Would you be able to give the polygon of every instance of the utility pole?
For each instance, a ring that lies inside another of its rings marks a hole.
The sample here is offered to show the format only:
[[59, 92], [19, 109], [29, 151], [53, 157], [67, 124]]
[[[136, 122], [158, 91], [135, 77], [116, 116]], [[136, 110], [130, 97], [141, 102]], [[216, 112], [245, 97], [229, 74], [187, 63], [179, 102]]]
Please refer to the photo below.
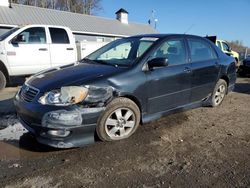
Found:
[[153, 10], [151, 12], [150, 20], [149, 18], [148, 22], [150, 26], [155, 28], [156, 30], [157, 26], [158, 19], [155, 18], [155, 12], [157, 11]]

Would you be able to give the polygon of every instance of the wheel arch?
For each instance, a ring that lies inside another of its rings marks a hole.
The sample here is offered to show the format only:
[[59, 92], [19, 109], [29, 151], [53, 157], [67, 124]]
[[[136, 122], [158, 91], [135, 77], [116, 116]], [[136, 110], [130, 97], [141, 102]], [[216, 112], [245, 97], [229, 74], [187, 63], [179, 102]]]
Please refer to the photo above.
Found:
[[119, 97], [124, 97], [129, 99], [133, 101], [138, 107], [141, 113], [142, 113], [142, 107], [140, 102], [138, 98], [133, 95], [129, 94], [122, 94], [124, 95], [119, 95]]
[[223, 75], [219, 78], [226, 81], [227, 85], [227, 92], [228, 94], [229, 81], [229, 80], [228, 76], [224, 75]]
[[5, 76], [7, 81], [9, 82], [10, 78], [9, 77], [9, 73], [5, 65], [1, 60], [0, 63], [0, 71], [2, 71]]
[[142, 116], [143, 108], [141, 103], [139, 99], [135, 96], [131, 94], [127, 93], [122, 93], [124, 94], [121, 94], [117, 97], [122, 97], [127, 98], [134, 102], [138, 107], [140, 111], [141, 116], [140, 119], [140, 123], [142, 123]]

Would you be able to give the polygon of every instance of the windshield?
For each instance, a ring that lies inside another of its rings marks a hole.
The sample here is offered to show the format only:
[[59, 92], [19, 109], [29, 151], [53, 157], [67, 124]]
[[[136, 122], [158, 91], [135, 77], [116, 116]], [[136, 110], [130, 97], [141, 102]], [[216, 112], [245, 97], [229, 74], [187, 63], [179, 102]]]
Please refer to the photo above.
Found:
[[127, 38], [121, 39], [114, 41], [94, 52], [85, 58], [94, 61], [98, 63], [109, 64], [119, 66], [129, 66], [138, 58], [144, 54], [144, 52], [159, 38], [149, 37], [130, 37], [132, 38]]
[[13, 33], [19, 29], [20, 28], [17, 27], [13, 28], [8, 31], [0, 36], [0, 41], [2, 41], [12, 34]]

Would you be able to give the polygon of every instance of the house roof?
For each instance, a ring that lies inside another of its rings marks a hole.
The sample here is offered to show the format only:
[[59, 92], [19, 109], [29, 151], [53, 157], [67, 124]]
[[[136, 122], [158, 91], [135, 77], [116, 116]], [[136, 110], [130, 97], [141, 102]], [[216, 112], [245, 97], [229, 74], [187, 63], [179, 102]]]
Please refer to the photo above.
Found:
[[31, 6], [16, 4], [12, 4], [12, 8], [0, 6], [0, 25], [18, 25], [37, 24], [56, 25], [60, 25], [68, 27], [74, 32], [76, 33], [97, 34], [111, 36], [128, 36], [140, 34], [157, 33], [155, 29], [146, 24], [136, 23], [129, 22], [128, 24], [121, 23], [121, 22], [115, 19], [111, 19], [100, 17], [62, 11], [42, 8]]
[[127, 13], [128, 15], [128, 12], [124, 9], [122, 8], [118, 10], [115, 14], [122, 13]]

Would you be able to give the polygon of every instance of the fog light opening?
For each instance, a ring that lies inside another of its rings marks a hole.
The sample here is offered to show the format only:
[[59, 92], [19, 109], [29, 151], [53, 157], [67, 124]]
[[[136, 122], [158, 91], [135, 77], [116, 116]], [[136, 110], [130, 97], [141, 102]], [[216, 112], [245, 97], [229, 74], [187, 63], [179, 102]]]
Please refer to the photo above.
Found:
[[67, 137], [70, 133], [70, 131], [62, 130], [50, 130], [46, 133], [49, 135], [57, 137]]

